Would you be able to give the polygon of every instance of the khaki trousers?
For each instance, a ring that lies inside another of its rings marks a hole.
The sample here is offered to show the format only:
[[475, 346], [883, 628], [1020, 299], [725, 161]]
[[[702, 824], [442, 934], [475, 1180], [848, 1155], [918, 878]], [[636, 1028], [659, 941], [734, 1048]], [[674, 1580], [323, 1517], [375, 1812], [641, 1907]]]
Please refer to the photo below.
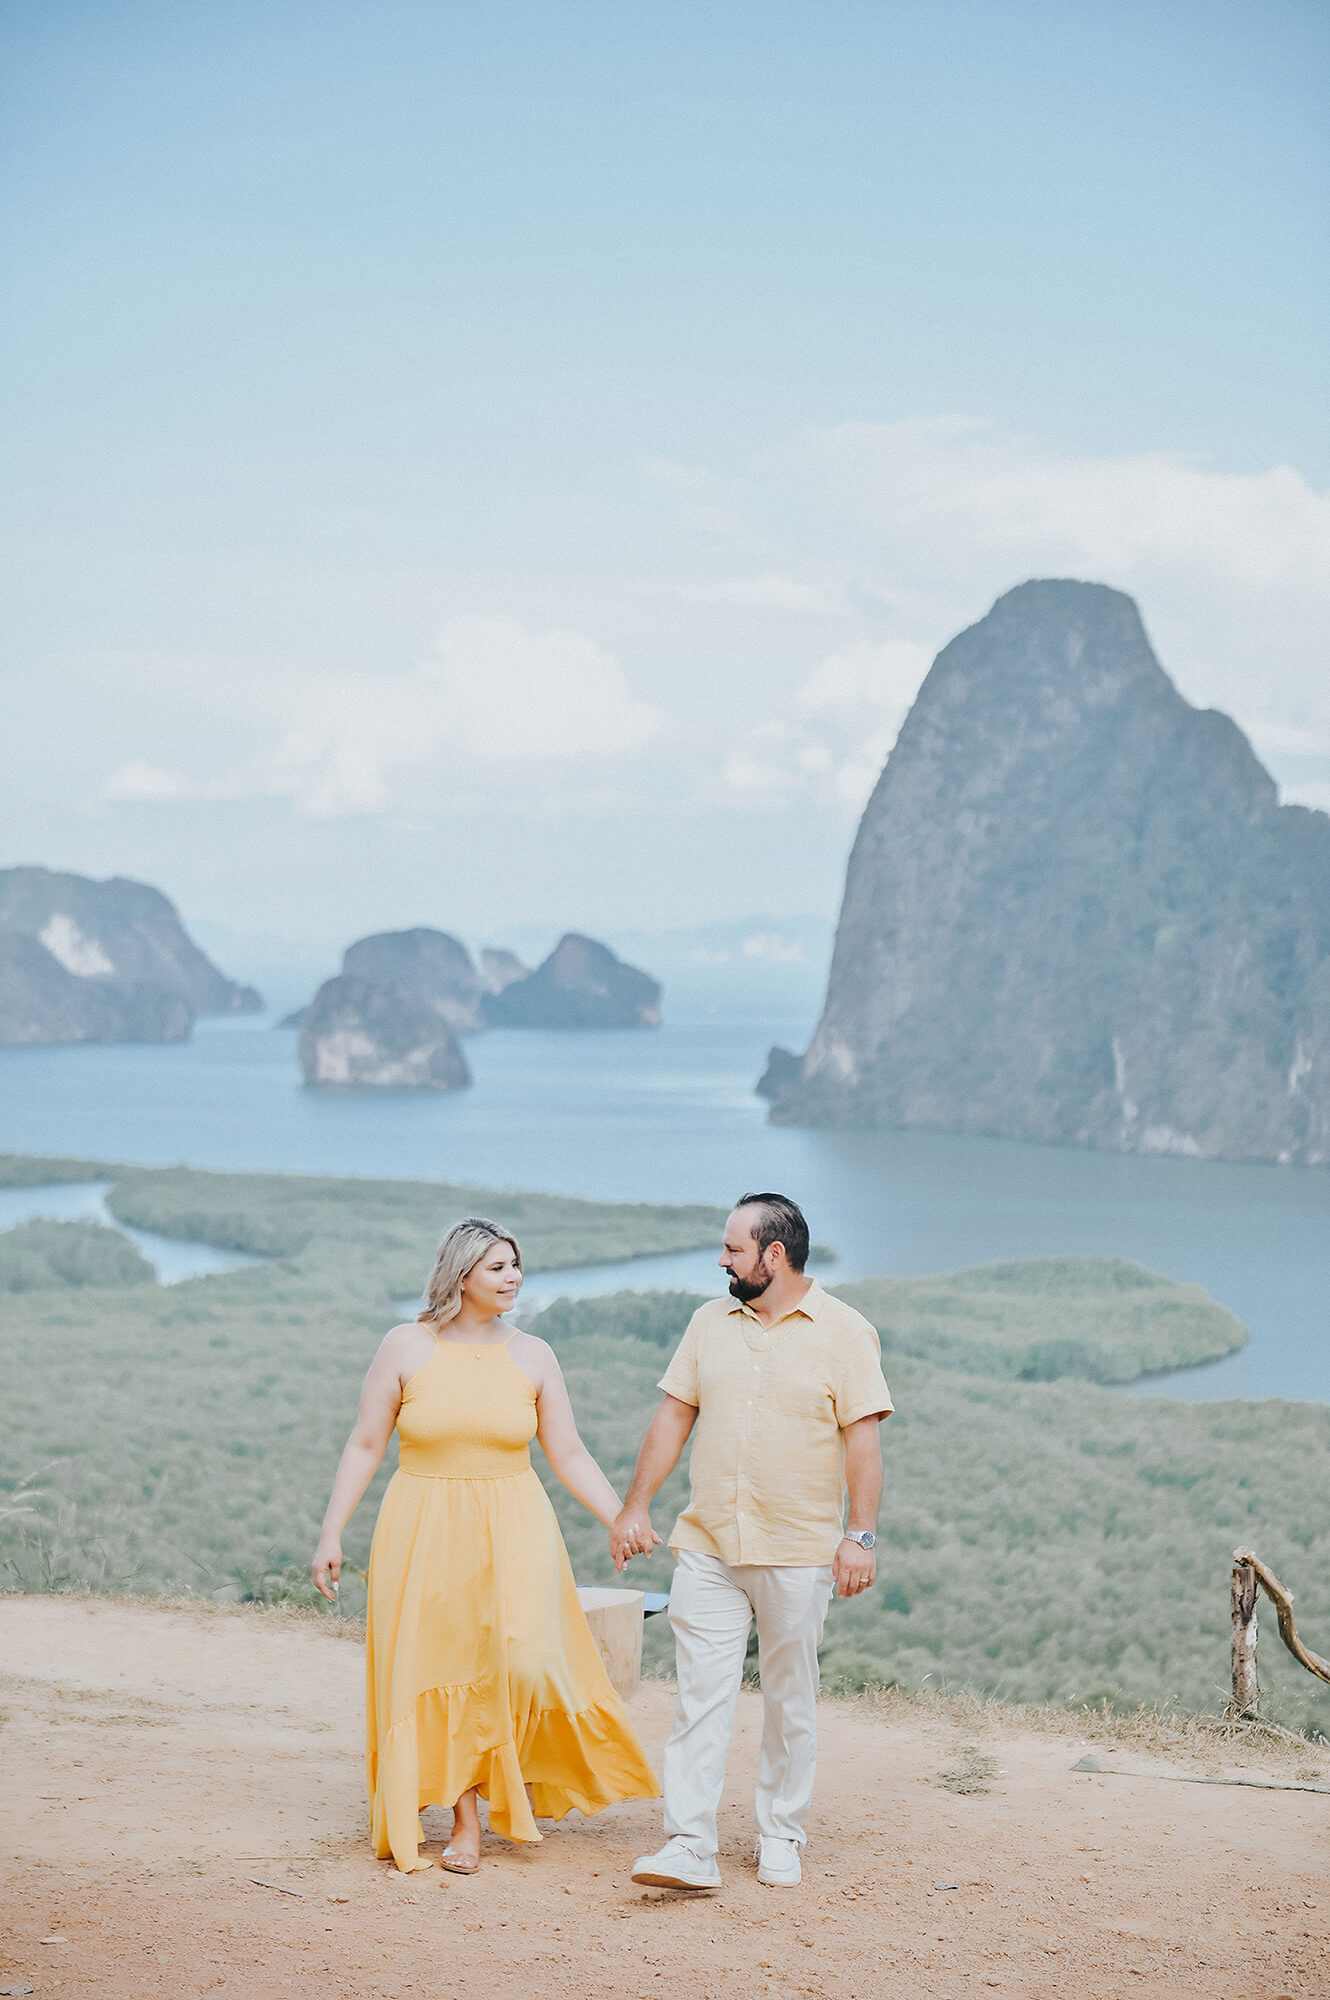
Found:
[[760, 1835], [805, 1842], [802, 1818], [811, 1800], [816, 1764], [817, 1655], [832, 1587], [832, 1566], [729, 1566], [713, 1555], [680, 1550], [670, 1596], [669, 1619], [675, 1636], [678, 1692], [673, 1729], [664, 1753], [664, 1825], [667, 1836], [680, 1837], [702, 1856], [717, 1853], [717, 1816], [750, 1625], [756, 1616], [764, 1716], [755, 1794], [756, 1823]]

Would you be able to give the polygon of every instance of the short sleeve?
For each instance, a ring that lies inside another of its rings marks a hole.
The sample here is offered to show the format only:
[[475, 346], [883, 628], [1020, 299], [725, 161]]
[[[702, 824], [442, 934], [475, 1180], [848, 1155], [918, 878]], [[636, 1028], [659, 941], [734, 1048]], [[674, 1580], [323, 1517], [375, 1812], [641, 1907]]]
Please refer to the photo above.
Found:
[[699, 1367], [698, 1355], [699, 1343], [699, 1315], [695, 1312], [658, 1385], [663, 1392], [694, 1408], [700, 1407]]
[[875, 1329], [865, 1322], [847, 1333], [836, 1373], [834, 1399], [837, 1422], [841, 1429], [869, 1415], [889, 1415], [894, 1407], [881, 1367], [879, 1339]]

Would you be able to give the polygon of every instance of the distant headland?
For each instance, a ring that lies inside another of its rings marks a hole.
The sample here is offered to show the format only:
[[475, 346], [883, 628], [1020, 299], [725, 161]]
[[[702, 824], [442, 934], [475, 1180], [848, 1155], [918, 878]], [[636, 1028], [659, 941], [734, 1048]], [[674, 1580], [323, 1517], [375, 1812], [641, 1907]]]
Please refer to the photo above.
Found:
[[162, 1042], [186, 1040], [197, 1015], [259, 1011], [263, 1003], [257, 991], [227, 979], [190, 938], [171, 902], [153, 886], [117, 877], [103, 881], [33, 866], [0, 870], [0, 1043]]

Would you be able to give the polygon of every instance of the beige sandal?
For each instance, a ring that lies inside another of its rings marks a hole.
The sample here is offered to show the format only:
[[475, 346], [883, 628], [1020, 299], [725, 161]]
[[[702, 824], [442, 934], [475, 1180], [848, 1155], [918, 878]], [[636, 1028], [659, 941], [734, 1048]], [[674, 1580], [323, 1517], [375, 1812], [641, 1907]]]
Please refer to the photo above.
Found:
[[459, 1854], [450, 1846], [445, 1846], [441, 1859], [441, 1865], [444, 1871], [461, 1875], [473, 1875], [478, 1868], [479, 1856], [471, 1858]]

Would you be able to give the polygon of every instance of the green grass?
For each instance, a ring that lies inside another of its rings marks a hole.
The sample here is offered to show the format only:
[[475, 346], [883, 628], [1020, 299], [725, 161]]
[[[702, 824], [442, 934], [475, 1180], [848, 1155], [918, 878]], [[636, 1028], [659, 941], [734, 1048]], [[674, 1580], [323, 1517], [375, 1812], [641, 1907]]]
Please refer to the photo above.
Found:
[[717, 1239], [727, 1211], [706, 1205], [620, 1204], [515, 1190], [495, 1190], [458, 1184], [259, 1173], [216, 1173], [180, 1167], [148, 1169], [95, 1161], [0, 1155], [0, 1186], [32, 1186], [85, 1180], [108, 1182], [107, 1207], [120, 1222], [167, 1237], [266, 1256], [315, 1281], [334, 1270], [361, 1295], [387, 1301], [419, 1289], [430, 1268], [439, 1236], [455, 1221], [470, 1213], [490, 1214], [518, 1234], [529, 1273], [711, 1246]]
[[58, 1289], [66, 1287], [156, 1284], [155, 1268], [120, 1231], [94, 1222], [35, 1219], [0, 1233], [0, 1293]]
[[93, 1160], [19, 1154], [0, 1154], [0, 1187], [30, 1187], [106, 1180], [112, 1178], [119, 1169], [104, 1162]]
[[[884, 1431], [888, 1471], [878, 1587], [865, 1599], [832, 1606], [823, 1660], [827, 1686], [969, 1689], [1025, 1702], [1173, 1703], [1186, 1712], [1220, 1707], [1227, 1677], [1229, 1555], [1237, 1543], [1253, 1545], [1298, 1594], [1299, 1625], [1312, 1647], [1330, 1651], [1330, 1412], [1323, 1405], [1129, 1398], [1085, 1380], [1004, 1380], [992, 1358], [1029, 1348], [1031, 1310], [1055, 1316], [1064, 1299], [1074, 1346], [1097, 1309], [1095, 1342], [1116, 1325], [1125, 1346], [1134, 1304], [1159, 1334], [1160, 1280], [1138, 1283], [1099, 1260], [1039, 1260], [1017, 1284], [980, 1272], [918, 1282], [928, 1298], [954, 1297], [956, 1312], [892, 1318], [982, 1346], [967, 1370], [950, 1347], [947, 1367], [899, 1350], [886, 1358], [898, 1410]], [[0, 1439], [0, 1496], [23, 1489], [32, 1506], [0, 1517], [0, 1574], [11, 1588], [123, 1589], [303, 1598], [307, 1564], [364, 1369], [401, 1293], [419, 1288], [442, 1224], [471, 1207], [513, 1220], [547, 1266], [713, 1239], [715, 1211], [614, 1206], [421, 1185], [78, 1166], [115, 1183], [116, 1213], [162, 1232], [255, 1248], [264, 1229], [284, 1248], [266, 1263], [177, 1285], [72, 1285], [5, 1295], [0, 1344], [6, 1404]], [[677, 1292], [556, 1303], [533, 1324], [559, 1351], [587, 1442], [622, 1489], [667, 1355], [696, 1301]], [[1330, 1710], [1330, 1695], [1286, 1658], [1267, 1619], [1260, 1654], [1269, 1711], [1293, 1727], [1317, 1726]], [[613, 1581], [603, 1531], [549, 1480], [580, 1579]], [[350, 1562], [363, 1567], [385, 1467], [346, 1537]], [[681, 1467], [655, 1506], [657, 1526], [667, 1534], [687, 1484]], [[632, 1569], [632, 1581], [665, 1589], [670, 1565], [666, 1551]], [[668, 1664], [668, 1633], [660, 1619], [648, 1625], [648, 1662]], [[1014, 1301], [1010, 1323], [990, 1316], [1003, 1297]], [[352, 1575], [343, 1596], [348, 1612], [361, 1601]]]
[[1180, 1285], [1121, 1257], [1061, 1256], [992, 1264], [927, 1278], [875, 1278], [834, 1288], [878, 1327], [885, 1352], [906, 1354], [970, 1373], [1033, 1381], [1077, 1378], [1109, 1384], [1217, 1358], [1237, 1350], [1249, 1336], [1243, 1324], [1196, 1285]]

